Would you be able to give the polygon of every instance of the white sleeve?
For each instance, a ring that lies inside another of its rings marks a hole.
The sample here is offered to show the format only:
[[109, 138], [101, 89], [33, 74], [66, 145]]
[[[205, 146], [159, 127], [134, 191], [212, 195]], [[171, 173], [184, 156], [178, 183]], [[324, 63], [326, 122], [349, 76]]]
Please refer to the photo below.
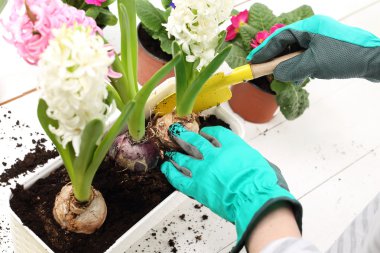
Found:
[[292, 238], [288, 237], [290, 238], [285, 238], [274, 241], [263, 249], [260, 253], [320, 253], [320, 251], [312, 244], [306, 240], [301, 238]]

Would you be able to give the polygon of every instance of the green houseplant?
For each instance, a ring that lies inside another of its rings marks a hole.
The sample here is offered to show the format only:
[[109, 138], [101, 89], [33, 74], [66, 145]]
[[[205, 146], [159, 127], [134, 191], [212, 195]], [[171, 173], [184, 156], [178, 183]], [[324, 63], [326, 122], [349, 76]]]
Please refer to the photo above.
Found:
[[[138, 26], [139, 57], [138, 64], [138, 80], [141, 85], [144, 85], [147, 80], [163, 65], [172, 58], [172, 44], [174, 40], [173, 36], [169, 39], [166, 29], [163, 24], [167, 23], [171, 11], [174, 6], [170, 0], [161, 0], [162, 5], [159, 9], [148, 0], [141, 0], [136, 2], [136, 11], [141, 23]], [[175, 75], [172, 71], [166, 78], [173, 76]]]
[[[239, 85], [232, 88], [233, 95], [230, 104], [233, 110], [247, 119], [253, 122], [261, 123], [271, 119], [278, 105], [284, 116], [289, 120], [295, 119], [301, 115], [309, 105], [307, 92], [304, 88], [309, 79], [300, 84], [286, 83], [274, 80], [272, 75], [270, 75], [239, 86]], [[311, 7], [304, 5], [292, 11], [275, 16], [269, 8], [263, 4], [255, 3], [249, 9], [242, 12], [234, 12], [236, 15], [231, 18], [232, 23], [227, 29], [226, 45], [232, 45], [232, 50], [226, 61], [231, 68], [235, 68], [243, 65], [247, 63], [246, 58], [250, 51], [261, 43], [272, 33], [277, 29], [300, 20], [304, 19], [313, 15]], [[290, 46], [283, 54], [291, 53], [299, 49]], [[255, 99], [247, 100], [250, 96], [260, 100], [255, 102]], [[254, 115], [256, 107], [259, 111]], [[265, 112], [269, 107], [271, 111]], [[260, 90], [256, 89], [258, 86]]]
[[76, 8], [77, 9], [84, 10], [86, 14], [86, 16], [92, 17], [96, 22], [99, 27], [103, 28], [107, 26], [111, 26], [116, 25], [117, 21], [117, 17], [109, 10], [109, 5], [110, 5], [116, 1], [114, 0], [79, 0], [81, 1], [75, 0], [63, 0], [61, 1]]

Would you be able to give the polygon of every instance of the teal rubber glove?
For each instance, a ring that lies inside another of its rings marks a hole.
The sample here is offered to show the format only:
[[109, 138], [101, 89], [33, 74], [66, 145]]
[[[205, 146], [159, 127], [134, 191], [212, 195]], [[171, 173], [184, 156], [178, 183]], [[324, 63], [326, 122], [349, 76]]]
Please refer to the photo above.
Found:
[[260, 63], [265, 62], [283, 53], [285, 49], [292, 45], [306, 50], [302, 54], [280, 64], [275, 68], [274, 73], [275, 79], [286, 82], [291, 81], [301, 81], [308, 77], [326, 79], [364, 78], [376, 82], [380, 81], [380, 39], [367, 31], [342, 24], [328, 17], [317, 15], [304, 20], [289, 25], [277, 30], [266, 39], [263, 43], [253, 50], [248, 55], [247, 60], [253, 63]]
[[203, 128], [199, 134], [187, 130], [181, 125], [177, 123], [171, 126], [169, 130], [173, 140], [177, 142], [186, 154], [172, 151], [165, 153], [169, 160], [162, 164], [161, 169], [171, 184], [178, 190], [202, 203], [220, 216], [236, 225], [238, 240], [235, 251], [240, 250], [243, 246], [252, 229], [266, 210], [276, 203], [281, 202], [288, 202], [292, 205], [298, 225], [301, 231], [302, 208], [299, 202], [289, 192], [286, 183], [277, 167], [268, 162], [263, 156], [230, 130], [220, 126]]

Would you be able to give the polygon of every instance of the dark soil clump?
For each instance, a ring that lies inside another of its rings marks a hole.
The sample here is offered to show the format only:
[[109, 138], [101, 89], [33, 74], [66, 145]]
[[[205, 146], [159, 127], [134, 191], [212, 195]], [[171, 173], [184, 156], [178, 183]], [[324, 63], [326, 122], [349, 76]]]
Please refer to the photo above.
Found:
[[[31, 150], [31, 152], [26, 155], [22, 160], [18, 159], [10, 168], [6, 169], [0, 176], [0, 184], [4, 184], [9, 185], [10, 179], [17, 177], [21, 175], [25, 175], [28, 172], [34, 171], [37, 166], [45, 164], [48, 160], [54, 158], [58, 156], [58, 152], [55, 150], [46, 150], [45, 146], [42, 143], [46, 142], [46, 139], [42, 138], [42, 139], [35, 141], [35, 148]], [[6, 163], [3, 162], [3, 165], [6, 166]]]

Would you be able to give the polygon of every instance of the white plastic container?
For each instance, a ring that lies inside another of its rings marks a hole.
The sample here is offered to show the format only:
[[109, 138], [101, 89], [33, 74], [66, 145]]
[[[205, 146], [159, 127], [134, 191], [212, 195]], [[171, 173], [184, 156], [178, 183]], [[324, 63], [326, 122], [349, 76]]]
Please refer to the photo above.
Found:
[[[158, 205], [127, 231], [105, 252], [108, 253], [122, 253], [136, 242], [140, 238], [156, 225], [169, 213], [185, 201], [187, 197], [178, 191], [175, 191]], [[14, 246], [14, 253], [34, 253], [53, 252], [36, 234], [27, 227], [23, 225], [19, 217], [10, 208], [10, 220], [11, 234]], [[214, 114], [218, 118], [228, 123], [234, 132], [243, 138], [245, 134], [245, 130], [242, 122], [233, 114], [223, 108], [223, 107], [219, 106], [207, 110], [201, 114], [206, 115]], [[175, 82], [173, 78], [170, 78], [156, 88], [153, 92], [147, 104], [146, 109], [147, 115], [159, 101], [169, 95], [175, 88]], [[48, 163], [45, 168], [40, 170], [42, 172], [36, 174], [23, 184], [26, 189], [31, 187], [38, 179], [47, 177], [53, 171], [58, 168], [63, 164], [61, 158], [58, 158]], [[10, 199], [13, 198], [11, 194]]]

